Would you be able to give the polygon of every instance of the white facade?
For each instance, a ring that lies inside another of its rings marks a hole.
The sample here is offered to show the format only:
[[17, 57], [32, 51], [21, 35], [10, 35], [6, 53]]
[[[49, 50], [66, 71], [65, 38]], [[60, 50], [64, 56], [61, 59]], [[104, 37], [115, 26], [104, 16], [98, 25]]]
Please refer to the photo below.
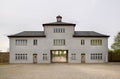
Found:
[[[85, 37], [83, 33], [83, 36], [74, 36], [75, 34], [75, 25], [73, 24], [66, 23], [61, 22], [57, 22], [53, 23], [43, 24], [44, 28], [44, 30], [43, 32], [45, 36], [33, 36], [28, 35], [27, 37], [27, 31], [20, 34], [16, 34], [14, 35], [8, 36], [10, 40], [10, 63], [51, 63], [53, 58], [52, 55], [51, 51], [54, 50], [56, 51], [61, 50], [59, 51], [65, 50], [67, 51], [66, 62], [71, 63], [101, 63], [108, 62], [108, 38], [109, 36], [100, 34], [102, 35], [101, 36], [97, 35], [99, 36], [93, 34], [93, 36], [89, 36], [89, 34], [86, 36]], [[56, 45], [54, 44], [55, 42], [54, 40], [60, 40], [56, 42], [64, 43], [60, 45]], [[60, 29], [64, 29], [64, 31], [58, 30], [56, 34], [55, 30], [56, 28]], [[94, 45], [91, 44], [92, 39], [93, 40], [97, 40], [98, 41], [94, 41], [96, 44]], [[34, 40], [38, 40], [37, 41], [36, 45], [34, 45]], [[81, 40], [85, 41], [83, 42], [85, 43], [81, 44]], [[28, 33], [31, 33], [32, 35], [32, 31]], [[23, 43], [21, 44], [17, 44], [19, 43]], [[18, 40], [18, 43], [15, 43], [17, 42]], [[89, 33], [91, 33], [90, 31]], [[59, 24], [56, 24], [57, 23]]]

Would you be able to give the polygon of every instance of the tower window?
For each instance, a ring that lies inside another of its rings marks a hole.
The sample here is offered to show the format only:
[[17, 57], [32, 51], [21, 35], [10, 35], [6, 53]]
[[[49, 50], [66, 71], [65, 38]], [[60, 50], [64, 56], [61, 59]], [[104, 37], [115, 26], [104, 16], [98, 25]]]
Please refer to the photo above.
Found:
[[65, 32], [65, 28], [54, 28], [54, 33], [64, 33]]
[[54, 39], [53, 42], [53, 44], [57, 46], [61, 46], [65, 45], [65, 39]]

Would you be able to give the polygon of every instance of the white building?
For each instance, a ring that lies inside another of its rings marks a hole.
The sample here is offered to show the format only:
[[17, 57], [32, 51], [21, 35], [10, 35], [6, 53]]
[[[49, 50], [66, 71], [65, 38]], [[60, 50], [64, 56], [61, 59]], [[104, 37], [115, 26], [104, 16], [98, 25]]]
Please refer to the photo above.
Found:
[[75, 24], [70, 23], [62, 22], [62, 18], [61, 16], [57, 16], [57, 22], [43, 24], [44, 30], [45, 31], [25, 31], [12, 35], [8, 36], [10, 41], [10, 63], [50, 63], [59, 62], [76, 63], [101, 63], [108, 62], [108, 37], [110, 36], [105, 35], [92, 31], [75, 31]]

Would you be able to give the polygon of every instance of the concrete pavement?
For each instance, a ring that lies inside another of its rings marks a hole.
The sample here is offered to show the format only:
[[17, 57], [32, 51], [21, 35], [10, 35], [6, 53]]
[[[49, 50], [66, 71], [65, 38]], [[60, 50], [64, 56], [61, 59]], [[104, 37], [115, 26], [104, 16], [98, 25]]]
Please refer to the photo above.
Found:
[[52, 64], [12, 64], [4, 65], [0, 65], [0, 79], [120, 79], [120, 63], [115, 63], [99, 64], [75, 64], [59, 63], [54, 63]]

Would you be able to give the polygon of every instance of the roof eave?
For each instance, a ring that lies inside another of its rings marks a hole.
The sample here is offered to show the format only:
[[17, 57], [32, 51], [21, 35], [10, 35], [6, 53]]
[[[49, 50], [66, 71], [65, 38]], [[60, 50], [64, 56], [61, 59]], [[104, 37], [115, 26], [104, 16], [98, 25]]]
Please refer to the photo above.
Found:
[[46, 37], [46, 35], [42, 36], [7, 36], [10, 38], [14, 38], [14, 37], [18, 38], [25, 37]]
[[73, 35], [73, 37], [107, 37], [107, 38], [111, 36], [81, 36]]
[[45, 26], [76, 26], [76, 24], [43, 24], [43, 28]]

